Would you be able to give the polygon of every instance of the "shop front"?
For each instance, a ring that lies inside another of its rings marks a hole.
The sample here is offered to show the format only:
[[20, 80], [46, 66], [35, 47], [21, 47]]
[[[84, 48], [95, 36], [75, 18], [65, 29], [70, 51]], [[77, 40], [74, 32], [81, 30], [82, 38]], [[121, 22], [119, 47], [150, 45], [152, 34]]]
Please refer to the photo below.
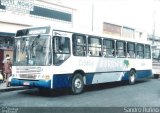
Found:
[[8, 54], [11, 58], [12, 60], [13, 58], [13, 50], [14, 46], [13, 48], [14, 39], [15, 38], [13, 38], [15, 34], [13, 33], [0, 32], [0, 71], [2, 71], [3, 67], [3, 61], [6, 55]]

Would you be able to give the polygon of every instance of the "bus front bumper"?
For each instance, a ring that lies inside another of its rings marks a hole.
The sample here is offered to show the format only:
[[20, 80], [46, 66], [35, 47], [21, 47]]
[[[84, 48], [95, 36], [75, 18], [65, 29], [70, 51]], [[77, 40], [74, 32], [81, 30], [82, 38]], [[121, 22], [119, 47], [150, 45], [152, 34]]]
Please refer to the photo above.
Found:
[[27, 86], [31, 87], [44, 88], [49, 88], [50, 90], [51, 86], [51, 80], [31, 80], [33, 81], [29, 80], [25, 80], [21, 79], [12, 78], [11, 82], [11, 86]]

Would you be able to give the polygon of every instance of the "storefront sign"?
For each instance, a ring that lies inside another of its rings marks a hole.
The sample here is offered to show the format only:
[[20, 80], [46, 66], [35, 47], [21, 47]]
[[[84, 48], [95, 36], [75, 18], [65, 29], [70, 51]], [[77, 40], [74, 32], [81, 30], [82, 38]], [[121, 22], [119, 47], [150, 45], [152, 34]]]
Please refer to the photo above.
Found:
[[2, 5], [6, 6], [6, 10], [9, 10], [13, 12], [21, 12], [19, 11], [24, 12], [30, 13], [28, 12], [33, 11], [34, 4], [34, 0], [0, 0], [1, 1], [1, 5]]
[[54, 8], [56, 6], [51, 7], [47, 7], [46, 5], [44, 6], [36, 4], [33, 3], [37, 0], [0, 0], [0, 12], [4, 12], [10, 14], [10, 13], [23, 16], [26, 15], [24, 16], [28, 15], [28, 16], [42, 19], [46, 19], [62, 21], [71, 23], [72, 21], [72, 11], [73, 10], [69, 9], [71, 11], [64, 11], [66, 10], [62, 7], [61, 6], [58, 10]]

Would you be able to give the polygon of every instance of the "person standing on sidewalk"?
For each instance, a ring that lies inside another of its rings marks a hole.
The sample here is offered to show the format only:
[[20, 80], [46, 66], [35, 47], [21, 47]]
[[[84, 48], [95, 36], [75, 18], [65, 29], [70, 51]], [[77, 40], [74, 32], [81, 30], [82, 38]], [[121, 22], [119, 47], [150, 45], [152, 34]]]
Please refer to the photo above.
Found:
[[10, 57], [9, 56], [9, 54], [6, 54], [6, 57], [4, 58], [2, 63], [4, 64], [7, 60], [6, 58]]
[[10, 60], [10, 57], [7, 57], [6, 60], [8, 61], [4, 62], [4, 71], [3, 71], [5, 76], [6, 84], [7, 87], [9, 87], [9, 85], [10, 85], [8, 80], [11, 75], [12, 72], [11, 67], [12, 69], [12, 64]]
[[3, 75], [3, 82], [7, 81], [6, 80], [4, 73], [4, 63], [7, 62], [7, 59], [5, 59], [9, 57], [9, 54], [6, 54], [6, 57], [4, 58], [2, 62], [3, 64], [3, 69], [1, 74]]

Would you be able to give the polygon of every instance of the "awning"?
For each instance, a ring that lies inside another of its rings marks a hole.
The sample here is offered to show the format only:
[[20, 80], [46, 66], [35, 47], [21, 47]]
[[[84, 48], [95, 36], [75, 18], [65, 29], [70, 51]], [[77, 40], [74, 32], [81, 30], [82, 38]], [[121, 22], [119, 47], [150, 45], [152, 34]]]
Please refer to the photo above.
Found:
[[2, 32], [0, 32], [0, 36], [15, 36], [15, 33]]

